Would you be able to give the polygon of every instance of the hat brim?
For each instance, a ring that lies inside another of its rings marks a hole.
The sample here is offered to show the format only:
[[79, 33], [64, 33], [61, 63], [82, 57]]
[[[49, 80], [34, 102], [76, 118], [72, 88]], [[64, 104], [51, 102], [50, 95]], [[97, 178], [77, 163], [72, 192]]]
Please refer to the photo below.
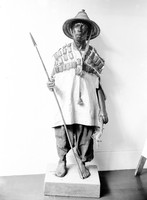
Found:
[[97, 37], [100, 33], [100, 28], [94, 21], [90, 20], [89, 20], [78, 18], [74, 19], [76, 18], [71, 18], [73, 19], [70, 19], [66, 21], [65, 22], [63, 25], [63, 31], [66, 36], [72, 39], [73, 37], [71, 33], [71, 30], [72, 24], [80, 21], [81, 22], [85, 22], [85, 23], [90, 25], [91, 27], [91, 31], [92, 31], [90, 39], [93, 39]]

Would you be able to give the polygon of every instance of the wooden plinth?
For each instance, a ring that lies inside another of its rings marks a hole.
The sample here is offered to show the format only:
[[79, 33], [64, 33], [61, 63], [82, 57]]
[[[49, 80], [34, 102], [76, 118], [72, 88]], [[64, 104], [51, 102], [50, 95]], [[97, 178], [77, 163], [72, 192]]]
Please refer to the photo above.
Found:
[[47, 172], [45, 178], [44, 189], [44, 193], [45, 199], [62, 199], [66, 200], [71, 199], [78, 199], [76, 200], [83, 199], [81, 200], [88, 199], [92, 199], [92, 200], [100, 198], [100, 182], [99, 177], [98, 170], [96, 165], [90, 165], [86, 167], [90, 169], [91, 176], [85, 179], [81, 179], [79, 175], [77, 166], [75, 165], [69, 165], [67, 166], [68, 170], [68, 172], [65, 177], [60, 178], [55, 176], [55, 172], [56, 166], [52, 165], [48, 165]]

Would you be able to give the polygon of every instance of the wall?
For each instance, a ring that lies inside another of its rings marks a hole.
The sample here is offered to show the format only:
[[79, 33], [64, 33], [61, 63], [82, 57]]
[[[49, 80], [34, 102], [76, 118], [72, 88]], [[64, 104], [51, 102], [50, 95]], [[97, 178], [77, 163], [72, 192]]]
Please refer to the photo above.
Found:
[[[147, 28], [146, 24], [147, 16], [146, 10], [147, 4], [146, 0], [86, 0], [77, 0], [73, 1], [69, 0], [56, 0], [52, 1], [46, 0], [4, 0], [0, 2], [0, 22], [1, 26], [0, 49], [0, 91], [1, 95], [0, 100], [0, 163], [0, 175], [8, 175], [27, 174], [44, 173], [48, 163], [57, 163], [58, 159], [56, 151], [54, 133], [51, 126], [54, 98], [48, 90], [46, 86], [47, 79], [35, 48], [32, 43], [29, 33], [33, 34], [47, 69], [50, 67], [50, 58], [57, 49], [69, 41], [62, 31], [62, 25], [64, 21], [75, 16], [80, 9], [85, 9], [91, 19], [97, 22], [101, 29], [101, 35], [90, 43], [96, 47], [100, 55], [105, 59], [106, 65], [102, 77], [102, 82], [107, 98], [107, 108], [109, 115], [109, 124], [105, 126], [102, 142], [97, 148], [95, 145], [95, 160], [91, 163], [96, 163], [100, 170], [135, 169], [142, 151], [144, 143], [146, 139], [147, 127], [146, 118], [147, 120], [147, 67], [147, 59], [146, 55], [147, 43]], [[70, 152], [67, 159], [69, 163], [75, 162]]]

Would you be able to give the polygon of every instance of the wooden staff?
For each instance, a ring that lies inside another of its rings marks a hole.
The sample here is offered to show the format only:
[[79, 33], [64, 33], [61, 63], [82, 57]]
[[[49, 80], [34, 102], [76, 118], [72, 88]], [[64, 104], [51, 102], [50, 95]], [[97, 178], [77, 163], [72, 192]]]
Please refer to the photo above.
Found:
[[[76, 155], [72, 146], [71, 140], [67, 129], [63, 114], [62, 110], [57, 97], [55, 92], [53, 88], [53, 93], [59, 109], [63, 122], [66, 134], [71, 148], [77, 164], [79, 169], [80, 175], [82, 179], [84, 178], [82, 174], [82, 172], [76, 156]], [[47, 71], [44, 63], [39, 51], [37, 47], [37, 45], [31, 33], [30, 32], [30, 36], [34, 45], [36, 48], [38, 54], [43, 66], [49, 82], [50, 82], [50, 78]]]

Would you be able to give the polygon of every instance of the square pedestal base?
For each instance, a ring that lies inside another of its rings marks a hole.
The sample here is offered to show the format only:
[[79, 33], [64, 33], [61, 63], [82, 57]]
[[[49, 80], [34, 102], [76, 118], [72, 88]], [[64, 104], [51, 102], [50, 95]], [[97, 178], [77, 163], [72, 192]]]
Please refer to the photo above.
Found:
[[81, 179], [78, 172], [78, 168], [77, 165], [67, 165], [68, 171], [66, 175], [67, 176], [62, 177], [62, 178], [55, 176], [55, 172], [56, 166], [52, 165], [48, 165], [47, 172], [45, 177], [44, 190], [44, 200], [62, 199], [67, 200], [71, 199], [72, 200], [79, 200], [90, 199], [94, 200], [100, 198], [100, 182], [99, 177], [98, 170], [96, 165], [88, 165], [87, 167], [91, 173], [90, 177], [89, 177], [85, 179]]

